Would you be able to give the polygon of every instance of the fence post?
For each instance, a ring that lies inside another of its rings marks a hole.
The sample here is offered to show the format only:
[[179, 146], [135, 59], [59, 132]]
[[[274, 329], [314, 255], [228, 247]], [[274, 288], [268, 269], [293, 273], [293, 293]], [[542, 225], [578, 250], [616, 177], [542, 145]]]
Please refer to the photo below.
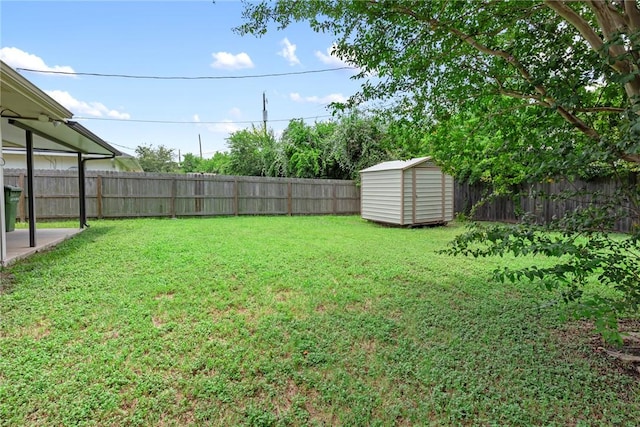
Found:
[[237, 216], [238, 216], [239, 212], [238, 211], [238, 181], [237, 177], [234, 177], [234, 215]]
[[171, 193], [170, 206], [170, 214], [171, 218], [176, 218], [176, 208], [177, 186], [177, 180], [174, 176], [172, 179]]
[[195, 209], [195, 213], [201, 213], [202, 211], [203, 200], [204, 188], [204, 184], [203, 180], [202, 175], [195, 177], [194, 182], [194, 187]]
[[288, 182], [287, 189], [287, 203], [288, 215], [291, 216], [292, 214], [292, 183], [290, 182]]
[[334, 215], [337, 214], [337, 188], [338, 184], [336, 183], [335, 182], [332, 186], [332, 212]]
[[97, 215], [98, 219], [102, 219], [103, 215], [102, 208], [102, 177], [101, 175], [97, 175], [96, 184], [96, 190], [97, 194], [96, 195]]

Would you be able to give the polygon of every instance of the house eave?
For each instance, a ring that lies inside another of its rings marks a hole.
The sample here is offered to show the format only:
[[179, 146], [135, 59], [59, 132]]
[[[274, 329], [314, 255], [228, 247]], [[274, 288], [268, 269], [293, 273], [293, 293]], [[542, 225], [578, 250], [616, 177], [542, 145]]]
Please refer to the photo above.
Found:
[[[47, 116], [52, 120], [64, 120], [72, 117], [73, 113], [60, 104], [1, 60], [0, 62], [0, 80], [3, 92], [6, 92], [6, 88], [29, 100], [32, 104], [39, 107], [39, 113]], [[2, 116], [9, 116], [13, 113], [19, 115], [15, 118], [25, 116], [25, 112], [15, 111], [9, 108], [4, 102], [0, 101], [3, 109]]]

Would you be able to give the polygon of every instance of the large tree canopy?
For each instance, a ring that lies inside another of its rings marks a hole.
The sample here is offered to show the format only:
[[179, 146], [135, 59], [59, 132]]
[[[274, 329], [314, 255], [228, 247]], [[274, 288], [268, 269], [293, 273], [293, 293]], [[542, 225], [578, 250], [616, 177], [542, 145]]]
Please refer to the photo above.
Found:
[[149, 144], [150, 145], [139, 145], [135, 150], [137, 159], [142, 168], [146, 172], [160, 172], [165, 173], [170, 172], [174, 172], [178, 169], [178, 165], [174, 160], [174, 150], [161, 145], [156, 148]]
[[358, 78], [365, 79], [361, 91], [352, 98], [353, 102], [392, 97], [405, 116], [410, 110], [416, 118], [431, 115], [439, 121], [481, 98], [504, 96], [519, 100], [509, 108], [532, 108], [549, 119], [536, 122], [537, 129], [548, 126], [547, 138], [559, 144], [558, 123], [551, 115], [557, 115], [569, 126], [582, 134], [600, 158], [610, 161], [619, 159], [640, 164], [640, 125], [637, 118], [640, 108], [640, 76], [638, 66], [640, 54], [640, 11], [635, 1], [509, 1], [392, 0], [346, 1], [342, 0], [300, 1], [245, 3], [245, 24], [237, 28], [240, 33], [264, 34], [273, 22], [280, 30], [294, 21], [306, 20], [317, 32], [330, 32], [336, 36], [334, 54], [359, 68]]
[[[223, 172], [240, 175], [258, 175], [280, 177], [344, 179], [359, 179], [359, 171], [382, 161], [393, 159], [410, 149], [415, 149], [413, 138], [403, 135], [401, 123], [391, 123], [384, 117], [352, 110], [339, 113], [335, 120], [308, 124], [300, 119], [292, 119], [280, 138], [275, 137], [274, 132], [253, 127], [232, 133], [227, 140], [230, 151], [226, 159]], [[194, 160], [192, 155], [185, 155], [184, 171], [194, 170]], [[393, 147], [405, 147], [400, 150]]]
[[[559, 259], [556, 265], [546, 269], [532, 267], [518, 272], [502, 271], [502, 277], [524, 277], [562, 288], [566, 300], [576, 301], [584, 313], [595, 316], [602, 331], [612, 327], [616, 318], [638, 311], [640, 304], [640, 189], [624, 175], [640, 168], [640, 8], [635, 0], [556, 1], [446, 0], [283, 0], [272, 2], [245, 2], [245, 23], [236, 29], [242, 34], [262, 35], [272, 28], [282, 29], [296, 21], [307, 21], [314, 30], [335, 35], [334, 54], [360, 70], [355, 77], [362, 80], [361, 90], [348, 101], [353, 104], [382, 99], [388, 108], [387, 116], [399, 119], [398, 136], [411, 135], [400, 152], [424, 146], [445, 168], [459, 179], [485, 182], [497, 193], [518, 192], [525, 184], [560, 178], [588, 178], [596, 174], [620, 178], [620, 186], [611, 194], [591, 194], [591, 203], [545, 225], [558, 233], [543, 233], [525, 216], [521, 225], [478, 227], [457, 239], [451, 252], [482, 256], [508, 253], [521, 254], [541, 254]], [[607, 229], [620, 215], [635, 218], [637, 229], [624, 239], [607, 235]], [[592, 280], [613, 288], [613, 293], [585, 303], [582, 290]], [[579, 189], [553, 197], [571, 197], [583, 190]]]

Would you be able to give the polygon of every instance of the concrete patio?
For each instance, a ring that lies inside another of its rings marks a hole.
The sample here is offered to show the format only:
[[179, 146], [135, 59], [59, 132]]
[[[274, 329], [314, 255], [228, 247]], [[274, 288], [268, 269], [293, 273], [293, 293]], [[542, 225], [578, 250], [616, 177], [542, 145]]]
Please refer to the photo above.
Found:
[[7, 256], [3, 263], [4, 267], [19, 260], [25, 258], [33, 254], [53, 247], [61, 242], [70, 238], [84, 230], [77, 228], [52, 228], [48, 229], [36, 229], [36, 247], [29, 247], [29, 229], [17, 229], [11, 232], [6, 233], [7, 247]]

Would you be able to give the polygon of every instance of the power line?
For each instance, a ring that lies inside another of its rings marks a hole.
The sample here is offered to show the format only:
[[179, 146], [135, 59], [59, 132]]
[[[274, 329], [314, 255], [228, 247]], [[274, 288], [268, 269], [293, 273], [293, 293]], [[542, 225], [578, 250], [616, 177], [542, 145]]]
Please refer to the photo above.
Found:
[[122, 148], [130, 150], [135, 151], [135, 148], [133, 148], [126, 146], [115, 143], [108, 141], [107, 142], [111, 145], [113, 145]]
[[[101, 117], [86, 117], [74, 116], [72, 120], [89, 120], [112, 121], [140, 123], [176, 124], [249, 124], [262, 122], [262, 120], [240, 121], [182, 121], [160, 120], [130, 119], [107, 118]], [[303, 117], [299, 117], [288, 119], [271, 119], [270, 122], [286, 122], [297, 119], [307, 120], [330, 117], [333, 115], [316, 115], [318, 116]]]
[[351, 69], [349, 70], [357, 69], [356, 67], [344, 66], [342, 67], [314, 70], [300, 71], [296, 72], [276, 73], [250, 75], [228, 76], [155, 76], [139, 75], [117, 74], [78, 72], [71, 72], [47, 70], [40, 70], [25, 68], [15, 68], [19, 71], [23, 71], [46, 74], [68, 75], [79, 76], [110, 77], [136, 79], [174, 80], [213, 80], [236, 79], [263, 78], [319, 73], [330, 72]]

